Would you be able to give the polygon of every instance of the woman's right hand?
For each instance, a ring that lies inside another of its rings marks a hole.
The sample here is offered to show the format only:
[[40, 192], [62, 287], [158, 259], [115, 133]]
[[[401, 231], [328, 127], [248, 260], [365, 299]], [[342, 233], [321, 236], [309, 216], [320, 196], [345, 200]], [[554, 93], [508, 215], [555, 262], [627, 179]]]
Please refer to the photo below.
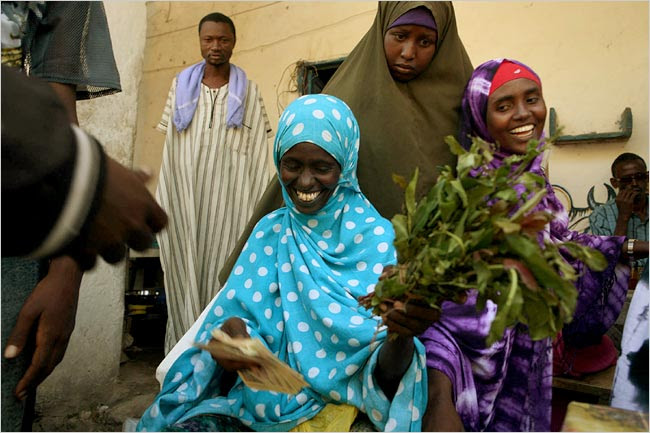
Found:
[[[382, 317], [390, 332], [395, 332], [403, 336], [415, 336], [419, 335], [440, 318], [440, 309], [435, 309], [422, 300], [413, 300], [407, 303], [398, 301], [385, 300], [378, 306], [383, 313]], [[380, 281], [390, 277], [397, 272], [397, 267], [393, 265], [385, 265], [379, 278]], [[467, 293], [458, 294], [458, 299], [453, 302], [464, 304], [467, 299]]]
[[440, 310], [431, 307], [425, 303], [417, 301], [413, 301], [406, 303], [398, 301], [391, 302], [387, 300], [379, 304], [379, 308], [383, 311], [382, 318], [390, 333], [395, 333], [403, 337], [412, 337], [420, 335], [430, 327], [435, 322], [439, 320], [440, 316]]
[[[225, 370], [231, 372], [235, 372], [239, 370], [252, 369], [260, 368], [259, 363], [249, 360], [234, 360], [227, 356], [223, 356], [212, 354], [213, 359]], [[245, 322], [240, 317], [231, 317], [221, 326], [221, 330], [232, 338], [237, 339], [242, 339], [251, 338], [247, 331]]]
[[397, 271], [395, 265], [385, 265], [383, 269], [381, 274], [379, 278], [380, 281], [385, 279], [391, 276]]

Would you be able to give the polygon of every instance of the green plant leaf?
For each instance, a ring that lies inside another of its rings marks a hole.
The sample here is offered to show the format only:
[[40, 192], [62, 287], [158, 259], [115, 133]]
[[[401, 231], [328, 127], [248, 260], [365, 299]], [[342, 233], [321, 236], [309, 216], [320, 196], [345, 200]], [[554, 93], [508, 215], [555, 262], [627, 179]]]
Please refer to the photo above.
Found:
[[403, 176], [393, 173], [392, 175], [392, 179], [394, 183], [395, 183], [403, 189], [406, 189], [407, 185], [407, 181], [406, 180]]
[[419, 300], [439, 309], [444, 300], [459, 300], [470, 289], [478, 290], [477, 309], [484, 308], [488, 299], [497, 304], [497, 311], [486, 341], [487, 345], [501, 338], [506, 328], [519, 324], [524, 325], [533, 340], [555, 336], [564, 323], [570, 322], [577, 302], [577, 291], [573, 283], [580, 275], [564, 257], [574, 257], [595, 270], [607, 265], [600, 252], [572, 243], [556, 244], [546, 241], [539, 244], [540, 232], [547, 229], [552, 214], [533, 210], [546, 193], [546, 179], [527, 170], [534, 158], [543, 151], [536, 140], [529, 141], [526, 154], [505, 157], [501, 166], [495, 169], [489, 164], [493, 159], [494, 145], [477, 138], [473, 139], [469, 150], [464, 150], [452, 136], [445, 139], [453, 154], [458, 156], [455, 168], [443, 166], [436, 183], [420, 200], [415, 196], [419, 170], [409, 180], [393, 175], [394, 180], [405, 190], [404, 213], [396, 215], [392, 220], [396, 235], [395, 242], [398, 259], [397, 271], [377, 283], [374, 293], [364, 296], [360, 302], [378, 314], [377, 307], [384, 300]]
[[608, 265], [607, 259], [605, 257], [601, 252], [595, 249], [572, 242], [564, 242], [562, 245], [563, 248], [567, 249], [570, 255], [585, 263], [590, 268], [596, 271], [602, 271], [606, 269]]
[[405, 190], [405, 204], [409, 220], [411, 220], [415, 212], [416, 206], [415, 194], [418, 177], [419, 173], [419, 170], [416, 166], [415, 172], [412, 178], [408, 184]]

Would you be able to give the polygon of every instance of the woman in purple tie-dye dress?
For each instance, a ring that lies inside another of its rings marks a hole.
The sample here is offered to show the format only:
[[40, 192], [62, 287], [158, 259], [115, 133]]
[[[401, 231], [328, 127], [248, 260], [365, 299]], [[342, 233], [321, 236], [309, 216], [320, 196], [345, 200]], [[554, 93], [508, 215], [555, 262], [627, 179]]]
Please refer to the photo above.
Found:
[[[484, 311], [476, 312], [476, 291], [470, 291], [467, 302], [461, 305], [450, 302], [443, 303], [442, 318], [420, 337], [426, 346], [429, 383], [429, 401], [423, 427], [437, 430], [506, 431], [549, 431], [551, 417], [552, 345], [551, 338], [533, 342], [521, 324], [506, 330], [502, 339], [487, 348], [484, 343], [497, 307], [489, 301]], [[528, 140], [542, 137], [546, 111], [540, 78], [525, 65], [515, 61], [500, 59], [486, 62], [475, 70], [465, 90], [462, 103], [462, 125], [461, 142], [468, 148], [470, 134], [498, 144], [499, 152], [492, 164], [497, 164], [508, 155], [525, 153]], [[547, 195], [537, 207], [552, 213], [555, 217], [543, 233], [550, 240], [577, 242], [596, 248], [604, 254], [610, 264], [605, 271], [595, 272], [576, 262], [581, 277], [576, 283], [579, 294], [574, 320], [562, 330], [566, 342], [576, 345], [595, 344], [615, 321], [625, 300], [629, 271], [625, 237], [605, 237], [583, 234], [568, 230], [568, 217], [546, 177]], [[530, 170], [544, 176], [540, 155], [531, 165]]]

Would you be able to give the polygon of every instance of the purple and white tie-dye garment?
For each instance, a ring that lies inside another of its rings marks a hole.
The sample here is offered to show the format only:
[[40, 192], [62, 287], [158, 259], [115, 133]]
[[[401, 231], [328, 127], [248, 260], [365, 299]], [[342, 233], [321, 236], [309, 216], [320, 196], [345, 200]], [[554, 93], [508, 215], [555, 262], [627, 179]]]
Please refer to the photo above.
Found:
[[[550, 338], [538, 341], [531, 341], [523, 324], [507, 329], [502, 339], [487, 348], [484, 343], [497, 308], [489, 300], [484, 311], [476, 312], [476, 292], [472, 291], [463, 305], [445, 301], [441, 319], [419, 337], [427, 350], [427, 367], [443, 371], [452, 381], [456, 408], [466, 429], [472, 431], [550, 431], [552, 371], [552, 347]], [[595, 273], [578, 262], [574, 263], [582, 275], [576, 283], [579, 294], [574, 320], [562, 330], [566, 341], [593, 345], [613, 325], [621, 309], [626, 296], [629, 267], [618, 262], [624, 237], [610, 237], [581, 234], [567, 229], [568, 218], [547, 181], [548, 196], [540, 205], [557, 215], [544, 234], [554, 241], [571, 240], [600, 250], [608, 260], [609, 266], [605, 271]]]
[[[455, 405], [466, 430], [475, 431], [550, 431], [552, 380], [552, 351], [551, 338], [532, 342], [522, 324], [506, 330], [502, 339], [488, 348], [484, 342], [497, 308], [489, 300], [484, 311], [476, 312], [476, 291], [471, 291], [464, 305], [444, 302], [441, 319], [419, 337], [427, 350], [427, 366], [444, 372], [451, 380]], [[573, 321], [564, 327], [563, 334], [567, 343], [582, 346], [597, 343], [602, 335], [613, 325], [622, 307], [626, 294], [630, 267], [618, 262], [625, 237], [588, 235], [568, 230], [568, 217], [541, 167], [541, 154], [531, 165], [529, 170], [544, 176], [548, 195], [535, 207], [552, 213], [555, 217], [541, 235], [545, 238], [556, 242], [571, 241], [597, 249], [604, 254], [609, 264], [608, 268], [601, 272], [594, 272], [577, 261], [570, 261], [581, 276], [577, 282], [578, 300]], [[502, 59], [487, 62], [477, 68], [469, 81], [463, 100], [463, 131], [493, 142], [484, 123], [490, 82]], [[493, 164], [500, 164], [499, 158], [506, 156], [497, 154]]]

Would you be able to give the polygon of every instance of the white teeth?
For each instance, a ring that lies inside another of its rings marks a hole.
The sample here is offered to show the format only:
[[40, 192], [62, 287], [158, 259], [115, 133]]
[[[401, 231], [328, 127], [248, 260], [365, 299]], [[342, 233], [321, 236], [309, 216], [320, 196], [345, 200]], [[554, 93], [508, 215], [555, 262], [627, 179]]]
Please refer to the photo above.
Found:
[[320, 193], [320, 191], [311, 193], [304, 193], [300, 191], [296, 190], [296, 194], [298, 198], [302, 201], [308, 202], [312, 201], [316, 199]]
[[534, 125], [530, 124], [529, 125], [525, 125], [511, 130], [508, 132], [515, 134], [523, 133], [532, 131], [534, 129]]

